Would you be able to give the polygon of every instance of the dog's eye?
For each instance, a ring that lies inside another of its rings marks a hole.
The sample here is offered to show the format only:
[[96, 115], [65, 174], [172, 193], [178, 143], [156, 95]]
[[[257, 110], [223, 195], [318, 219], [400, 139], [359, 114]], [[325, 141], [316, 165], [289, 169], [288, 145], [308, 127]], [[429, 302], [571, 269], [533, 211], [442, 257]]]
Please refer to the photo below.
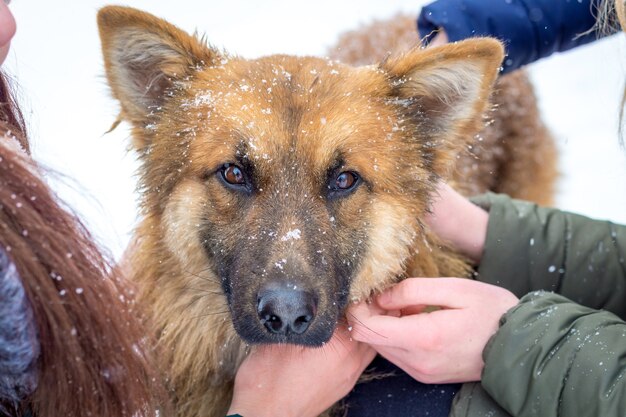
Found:
[[354, 172], [350, 171], [345, 171], [336, 176], [331, 177], [331, 179], [328, 185], [329, 194], [329, 198], [333, 199], [346, 196], [352, 192], [359, 184], [361, 180], [358, 174]]
[[226, 182], [232, 185], [243, 185], [246, 183], [245, 178], [241, 169], [237, 166], [233, 164], [227, 164], [222, 167], [221, 172], [222, 176]]
[[351, 189], [355, 185], [358, 180], [358, 176], [353, 172], [347, 171], [339, 174], [335, 181], [335, 188], [339, 190], [347, 190]]

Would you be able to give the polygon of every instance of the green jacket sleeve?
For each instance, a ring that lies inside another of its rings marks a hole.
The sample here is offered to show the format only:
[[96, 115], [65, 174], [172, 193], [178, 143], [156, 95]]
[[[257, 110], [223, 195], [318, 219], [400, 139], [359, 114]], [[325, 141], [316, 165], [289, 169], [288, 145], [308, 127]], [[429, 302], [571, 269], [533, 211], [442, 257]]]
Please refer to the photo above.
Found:
[[[484, 253], [478, 271], [480, 280], [505, 287], [521, 297], [520, 303], [502, 318], [500, 328], [490, 341], [484, 352], [485, 366], [482, 377], [482, 388], [507, 412], [516, 417], [537, 416], [585, 416], [622, 417], [626, 415], [626, 278], [626, 227], [511, 199], [501, 195], [487, 194], [474, 200], [490, 211], [490, 216]], [[483, 395], [483, 408], [487, 410], [488, 396]]]
[[523, 297], [518, 305], [502, 316], [500, 329], [491, 339], [484, 352], [485, 366], [482, 377], [482, 386], [498, 403], [512, 415], [518, 417], [542, 416], [613, 417], [624, 417], [626, 413], [626, 323], [614, 314], [585, 307], [553, 293], [536, 292]]
[[503, 195], [488, 194], [473, 200], [489, 210], [489, 222], [484, 252], [478, 271], [478, 279], [507, 288], [520, 297], [534, 290], [547, 290], [561, 294], [573, 301], [591, 308], [608, 310], [622, 317], [626, 318], [626, 227], [606, 221], [593, 220], [582, 216], [553, 209], [539, 207], [531, 203], [513, 200]]

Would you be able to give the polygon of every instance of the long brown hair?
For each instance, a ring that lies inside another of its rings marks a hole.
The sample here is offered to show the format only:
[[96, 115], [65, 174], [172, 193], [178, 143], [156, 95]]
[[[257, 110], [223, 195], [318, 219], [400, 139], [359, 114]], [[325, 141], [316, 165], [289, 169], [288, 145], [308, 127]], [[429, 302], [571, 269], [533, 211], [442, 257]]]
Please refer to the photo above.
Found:
[[[17, 415], [30, 408], [36, 416], [154, 416], [159, 409], [164, 410], [164, 391], [160, 383], [161, 378], [151, 363], [146, 334], [140, 323], [140, 313], [132, 301], [132, 291], [112, 262], [103, 254], [77, 216], [65, 207], [42, 179], [41, 168], [30, 158], [23, 119], [8, 89], [7, 82], [0, 72], [0, 221], [0, 245], [8, 254], [18, 271], [34, 313], [40, 346], [38, 386], [33, 395], [16, 408], [12, 403], [5, 406]], [[6, 136], [14, 136], [26, 151], [20, 150], [16, 143]]]

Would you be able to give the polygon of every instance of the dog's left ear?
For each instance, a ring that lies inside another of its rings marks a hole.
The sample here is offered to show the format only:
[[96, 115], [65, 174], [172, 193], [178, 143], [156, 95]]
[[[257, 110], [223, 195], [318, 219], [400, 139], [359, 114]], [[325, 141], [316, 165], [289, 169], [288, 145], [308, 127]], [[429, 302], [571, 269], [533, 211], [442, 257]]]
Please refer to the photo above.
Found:
[[164, 20], [133, 8], [116, 6], [109, 6], [101, 9], [98, 14], [98, 21], [107, 77], [115, 98], [119, 100], [122, 110], [122, 118], [137, 127], [141, 127], [148, 123], [149, 115], [166, 101], [168, 91], [176, 80], [182, 80], [200, 66], [213, 65], [221, 59], [219, 53], [185, 32]]
[[445, 175], [452, 160], [460, 148], [469, 142], [482, 126], [482, 114], [486, 109], [491, 88], [497, 77], [504, 53], [501, 43], [494, 39], [486, 38], [477, 38], [456, 43], [428, 49], [416, 49], [399, 57], [387, 59], [379, 66], [387, 74], [391, 88], [391, 101], [397, 103], [406, 117], [412, 118], [418, 127], [416, 135], [434, 148], [445, 152], [438, 152], [434, 160], [433, 171], [439, 175]]

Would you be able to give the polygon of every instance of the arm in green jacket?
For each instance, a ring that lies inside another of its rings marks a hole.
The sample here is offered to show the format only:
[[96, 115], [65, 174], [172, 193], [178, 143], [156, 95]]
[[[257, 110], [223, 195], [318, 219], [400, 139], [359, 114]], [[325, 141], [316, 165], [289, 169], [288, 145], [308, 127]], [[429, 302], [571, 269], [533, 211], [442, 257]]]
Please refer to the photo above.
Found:
[[487, 239], [479, 271], [479, 279], [508, 288], [519, 296], [541, 289], [557, 292], [566, 297], [544, 292], [532, 293], [522, 297], [519, 304], [503, 317], [500, 328], [484, 351], [485, 366], [481, 385], [501, 406], [514, 416], [625, 416], [626, 412], [626, 275], [624, 260], [626, 253], [626, 227], [512, 200], [507, 197], [490, 194], [478, 200], [490, 213]]
[[553, 293], [537, 292], [523, 297], [518, 305], [502, 317], [500, 329], [490, 341], [484, 352], [485, 367], [482, 376], [482, 385], [495, 401], [514, 416], [520, 417], [533, 416], [622, 417], [626, 415], [626, 323], [610, 312], [590, 309]]
[[536, 290], [546, 290], [558, 293], [577, 303], [596, 309], [606, 309], [626, 319], [626, 226], [616, 225], [610, 222], [594, 220], [582, 216], [553, 209], [539, 207], [531, 203], [513, 200], [503, 195], [488, 194], [474, 200], [489, 210], [489, 221], [485, 246], [479, 269], [479, 280], [507, 288], [519, 297]]

